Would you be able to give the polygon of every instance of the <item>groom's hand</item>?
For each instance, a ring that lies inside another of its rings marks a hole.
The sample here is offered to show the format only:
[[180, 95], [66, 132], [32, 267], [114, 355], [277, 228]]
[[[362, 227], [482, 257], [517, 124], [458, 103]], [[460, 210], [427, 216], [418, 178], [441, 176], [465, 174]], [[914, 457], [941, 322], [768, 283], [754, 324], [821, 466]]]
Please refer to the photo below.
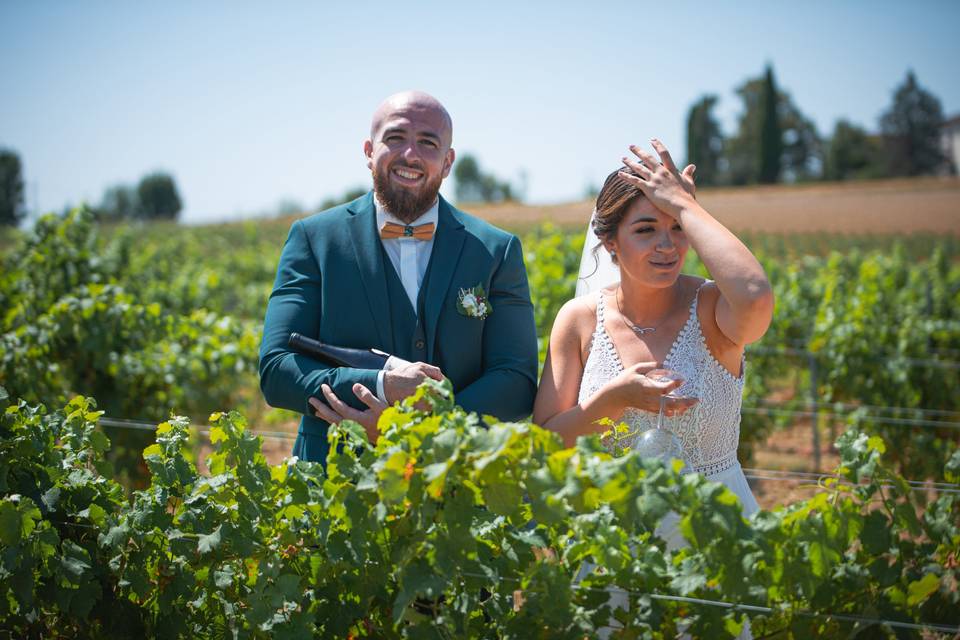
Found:
[[353, 420], [363, 426], [370, 441], [375, 443], [379, 434], [377, 427], [378, 419], [387, 405], [379, 400], [373, 392], [361, 384], [357, 383], [353, 387], [354, 393], [369, 409], [361, 411], [351, 407], [339, 399], [329, 386], [325, 384], [320, 386], [328, 405], [313, 396], [308, 401], [313, 408], [316, 416], [328, 422], [332, 425], [344, 420]]
[[400, 401], [413, 394], [419, 385], [428, 377], [438, 381], [443, 381], [443, 375], [439, 367], [422, 362], [415, 362], [406, 364], [384, 374], [384, 395], [388, 405]]

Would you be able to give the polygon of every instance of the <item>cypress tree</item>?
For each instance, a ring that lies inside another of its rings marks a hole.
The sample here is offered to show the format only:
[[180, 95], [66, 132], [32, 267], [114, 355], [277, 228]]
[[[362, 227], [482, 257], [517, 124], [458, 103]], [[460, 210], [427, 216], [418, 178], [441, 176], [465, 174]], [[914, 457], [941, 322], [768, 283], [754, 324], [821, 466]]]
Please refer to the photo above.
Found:
[[776, 183], [780, 175], [783, 146], [782, 132], [778, 109], [778, 94], [772, 69], [768, 64], [766, 69], [761, 96], [761, 105], [762, 122], [760, 134], [758, 173], [758, 182], [765, 184], [771, 184]]

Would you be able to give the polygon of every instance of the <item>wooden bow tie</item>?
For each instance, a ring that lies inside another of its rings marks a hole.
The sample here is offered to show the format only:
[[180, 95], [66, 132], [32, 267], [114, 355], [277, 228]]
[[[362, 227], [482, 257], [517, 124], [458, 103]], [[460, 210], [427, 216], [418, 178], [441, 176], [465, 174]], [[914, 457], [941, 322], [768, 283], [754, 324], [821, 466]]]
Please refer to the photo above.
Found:
[[407, 225], [402, 225], [390, 222], [386, 222], [380, 230], [380, 235], [382, 239], [412, 238], [419, 240], [430, 240], [433, 235], [435, 226], [433, 222], [415, 226]]

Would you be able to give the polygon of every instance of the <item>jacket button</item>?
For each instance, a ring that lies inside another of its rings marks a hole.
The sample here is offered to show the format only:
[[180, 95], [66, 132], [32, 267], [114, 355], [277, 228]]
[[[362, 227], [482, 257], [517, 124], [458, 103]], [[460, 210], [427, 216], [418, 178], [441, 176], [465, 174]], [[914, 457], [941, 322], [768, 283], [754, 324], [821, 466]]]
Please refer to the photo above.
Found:
[[425, 343], [423, 339], [420, 339], [416, 340], [414, 345], [417, 350], [422, 349], [425, 347]]

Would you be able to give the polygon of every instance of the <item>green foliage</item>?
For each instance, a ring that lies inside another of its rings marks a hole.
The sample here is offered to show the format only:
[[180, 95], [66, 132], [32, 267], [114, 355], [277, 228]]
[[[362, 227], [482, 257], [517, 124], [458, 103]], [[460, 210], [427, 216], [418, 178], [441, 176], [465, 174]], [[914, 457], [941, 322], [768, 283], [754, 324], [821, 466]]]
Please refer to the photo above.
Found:
[[[693, 637], [733, 637], [744, 623], [743, 611], [651, 597], [680, 596], [771, 608], [772, 613], [750, 615], [753, 632], [790, 638], [835, 637], [852, 632], [854, 626], [823, 614], [849, 614], [916, 622], [951, 623], [958, 604], [956, 550], [960, 535], [960, 500], [944, 493], [920, 514], [909, 486], [883, 465], [883, 442], [852, 429], [837, 441], [842, 461], [836, 477], [815, 498], [745, 520], [732, 493], [695, 475], [686, 476], [632, 453], [612, 458], [596, 437], [581, 439], [575, 448], [563, 449], [557, 436], [528, 423], [481, 423], [452, 405], [450, 386], [430, 382], [404, 403], [383, 413], [377, 445], [367, 443], [361, 426], [347, 422], [332, 430], [326, 474], [319, 465], [293, 459], [269, 467], [239, 413], [212, 415], [210, 475], [201, 477], [185, 452], [189, 423], [177, 417], [158, 426], [156, 443], [143, 452], [152, 481], [128, 501], [102, 464], [106, 445], [92, 401], [76, 398], [54, 415], [17, 401], [6, 409], [0, 423], [0, 453], [23, 463], [0, 474], [0, 621], [10, 635], [36, 637], [425, 637], [591, 637], [614, 616], [624, 628], [613, 637], [672, 638], [682, 629]], [[671, 510], [689, 547], [669, 552], [656, 528]], [[608, 587], [630, 591], [629, 609], [610, 610]], [[943, 477], [955, 480], [960, 470], [960, 453], [953, 452]], [[516, 590], [522, 593], [523, 606], [511, 607]], [[884, 627], [873, 624], [862, 630], [883, 635]], [[428, 402], [430, 413], [415, 410], [419, 400]]]
[[[193, 294], [174, 277], [167, 278], [157, 253], [133, 255], [126, 235], [107, 243], [99, 234], [88, 211], [78, 210], [64, 218], [42, 217], [23, 247], [6, 257], [0, 297], [6, 314], [0, 319], [0, 382], [13, 394], [33, 402], [57, 402], [76, 392], [96, 396], [104, 409], [113, 415], [160, 419], [174, 408], [200, 416], [229, 400], [230, 392], [244, 372], [253, 372], [259, 327], [204, 309], [203, 290]], [[202, 287], [205, 280], [188, 270], [193, 287]], [[222, 300], [214, 300], [220, 308], [231, 306]], [[173, 384], [180, 379], [191, 384]]]
[[[937, 422], [954, 420], [949, 413], [960, 411], [960, 378], [948, 362], [938, 366], [937, 360], [956, 360], [960, 350], [960, 266], [937, 247], [927, 261], [919, 264], [905, 256], [902, 248], [865, 259], [855, 253], [833, 254], [813, 284], [821, 296], [807, 347], [816, 354], [822, 372], [821, 393], [824, 401], [903, 407], [903, 411], [871, 418], [866, 410], [851, 416], [851, 421], [880, 436], [888, 443], [892, 458], [909, 477], [932, 477], [938, 472], [945, 455], [957, 442], [957, 429], [937, 427]], [[927, 428], [910, 429], [897, 422], [904, 419], [928, 420]], [[935, 407], [940, 413], [930, 416], [918, 409]]]
[[12, 150], [0, 149], [0, 226], [17, 226], [25, 214], [24, 209], [24, 186], [21, 162], [18, 154]]
[[182, 203], [173, 178], [171, 175], [161, 172], [157, 172], [145, 176], [141, 179], [137, 187], [137, 197], [139, 204], [139, 215], [147, 219], [166, 219], [175, 220], [182, 208]]
[[370, 190], [366, 187], [361, 187], [354, 187], [347, 190], [340, 196], [327, 198], [320, 203], [318, 210], [322, 211], [333, 207], [356, 199], [366, 194]]
[[525, 263], [527, 267], [538, 337], [539, 359], [541, 366], [544, 360], [553, 323], [561, 306], [574, 296], [584, 238], [582, 233], [564, 233], [551, 224], [547, 223], [525, 237], [523, 241]]
[[457, 159], [454, 166], [455, 192], [457, 201], [461, 203], [466, 202], [494, 202], [511, 201], [517, 199], [513, 188], [509, 182], [499, 180], [492, 174], [484, 172], [474, 155], [464, 154]]
[[[204, 309], [203, 290], [191, 297], [175, 287], [187, 285], [177, 278], [163, 279], [158, 265], [139, 262], [146, 256], [131, 253], [128, 235], [107, 243], [98, 233], [90, 213], [79, 209], [63, 218], [48, 216], [41, 219], [23, 245], [4, 258], [0, 286], [0, 383], [14, 395], [32, 402], [58, 403], [77, 393], [94, 396], [111, 416], [160, 420], [174, 408], [200, 416], [228, 402], [242, 381], [249, 385], [255, 371], [260, 325]], [[126, 430], [117, 435], [115, 453], [124, 478], [136, 482], [139, 453], [150, 436]], [[202, 287], [204, 280], [194, 277], [189, 287]]]
[[135, 188], [125, 185], [116, 185], [106, 190], [100, 205], [96, 211], [99, 218], [105, 221], [112, 221], [131, 220], [138, 217], [141, 209], [138, 192]]
[[[254, 373], [264, 305], [272, 286], [278, 254], [287, 231], [286, 224], [261, 222], [205, 227], [180, 227], [164, 224], [98, 230], [88, 214], [77, 212], [65, 218], [45, 217], [4, 256], [0, 272], [0, 383], [28, 401], [56, 405], [77, 392], [94, 396], [111, 417], [163, 420], [173, 409], [200, 421], [219, 406], [238, 406], [261, 426], [297, 417], [275, 411], [265, 415]], [[894, 237], [745, 234], [743, 238], [761, 260], [774, 286], [777, 306], [773, 323], [763, 341], [748, 349], [745, 404], [753, 407], [772, 397], [802, 411], [809, 398], [808, 360], [782, 353], [783, 348], [815, 350], [819, 371], [818, 400], [960, 411], [954, 370], [909, 364], [910, 359], [960, 360], [958, 239], [950, 237]], [[547, 224], [524, 233], [522, 239], [534, 308], [541, 363], [556, 313], [574, 294], [583, 238], [582, 229], [566, 230]], [[893, 461], [909, 477], [924, 477], [937, 472], [940, 457], [911, 455], [919, 446], [941, 452], [958, 430], [918, 429], [876, 421], [875, 412], [854, 415], [865, 430], [891, 437]], [[740, 452], [743, 463], [774, 429], [794, 419], [747, 412], [742, 417]], [[136, 456], [152, 436], [117, 430], [111, 455], [126, 451], [119, 472], [137, 474]], [[950, 420], [949, 414], [929, 416], [913, 409], [884, 418]], [[692, 252], [684, 271], [702, 276], [709, 275]]]
[[896, 89], [890, 109], [881, 116], [880, 123], [890, 174], [912, 176], [936, 173], [945, 168], [946, 159], [943, 152], [940, 139], [943, 114], [939, 99], [919, 85], [913, 72], [909, 71], [903, 84]]
[[144, 175], [136, 186], [121, 184], [110, 187], [105, 191], [99, 206], [91, 209], [97, 219], [101, 221], [114, 223], [139, 219], [152, 220], [175, 220], [182, 209], [182, 203], [173, 177], [162, 171]]
[[861, 128], [844, 120], [838, 120], [829, 143], [825, 169], [825, 177], [832, 180], [842, 180], [884, 177], [885, 171], [882, 144], [876, 136], [870, 136]]
[[715, 95], [705, 95], [691, 107], [687, 122], [687, 163], [697, 165], [696, 180], [698, 186], [707, 186], [717, 184], [720, 176], [720, 165], [723, 149], [723, 138], [719, 123], [713, 115], [712, 111], [718, 99]]

